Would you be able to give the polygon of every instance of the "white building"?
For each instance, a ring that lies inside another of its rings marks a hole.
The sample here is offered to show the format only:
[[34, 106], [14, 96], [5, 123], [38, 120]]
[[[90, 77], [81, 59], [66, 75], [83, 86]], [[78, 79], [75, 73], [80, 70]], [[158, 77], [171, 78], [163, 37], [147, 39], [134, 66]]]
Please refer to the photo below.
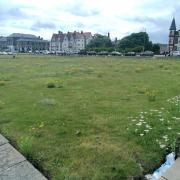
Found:
[[64, 33], [60, 31], [59, 30], [58, 34], [53, 34], [51, 39], [50, 46], [50, 50], [52, 51], [61, 52], [76, 53], [80, 51], [80, 50], [84, 50], [87, 45], [91, 40], [93, 38], [91, 32], [82, 32], [84, 31], [78, 32], [75, 31], [73, 32]]

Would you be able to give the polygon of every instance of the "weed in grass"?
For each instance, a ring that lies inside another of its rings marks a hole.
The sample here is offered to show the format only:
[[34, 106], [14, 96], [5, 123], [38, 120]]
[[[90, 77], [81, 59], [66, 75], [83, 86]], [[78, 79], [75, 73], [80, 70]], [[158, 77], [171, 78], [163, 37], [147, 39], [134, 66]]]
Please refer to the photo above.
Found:
[[97, 76], [98, 78], [102, 78], [103, 76], [102, 72], [101, 74], [100, 72]]
[[56, 86], [54, 82], [48, 82], [47, 84], [47, 88], [55, 88]]
[[161, 69], [164, 68], [164, 64], [160, 64], [158, 67]]
[[126, 101], [130, 101], [131, 100], [131, 96], [130, 95], [126, 95], [122, 97], [119, 99]]
[[0, 86], [5, 86], [6, 84], [6, 82], [4, 81], [0, 81]]
[[64, 87], [63, 84], [58, 84], [57, 88], [58, 87], [59, 88], [63, 88]]
[[83, 133], [79, 130], [78, 129], [75, 133], [76, 136], [81, 136], [82, 134]]
[[4, 108], [5, 103], [0, 100], [0, 110]]
[[152, 102], [156, 100], [156, 96], [157, 96], [155, 91], [153, 89], [152, 91], [148, 90], [149, 91], [145, 91], [147, 92], [145, 93], [149, 101]]
[[42, 167], [42, 163], [44, 159], [44, 155], [40, 152], [39, 153], [35, 153], [35, 151], [33, 149], [33, 137], [27, 136], [23, 136], [19, 139], [18, 144], [18, 148], [19, 146], [20, 150], [25, 157], [38, 169], [45, 174], [45, 176], [50, 178], [49, 172], [43, 169], [45, 168]]
[[42, 129], [43, 129], [45, 125], [44, 122], [40, 122], [42, 123], [38, 123], [37, 125], [30, 127], [29, 131], [34, 137], [39, 138], [43, 136], [43, 132]]
[[144, 70], [141, 68], [136, 68], [135, 71], [136, 73], [140, 73]]
[[139, 94], [145, 94], [147, 92], [147, 88], [143, 87], [144, 88], [138, 88], [137, 91]]
[[177, 96], [176, 96], [167, 100], [167, 103], [168, 101], [170, 108], [169, 106], [170, 113], [174, 115], [175, 117], [174, 118], [180, 114], [180, 95], [179, 95]]
[[28, 136], [23, 136], [19, 139], [18, 143], [18, 146], [23, 154], [25, 155], [27, 159], [32, 159], [33, 153], [32, 145], [33, 141], [33, 138]]
[[164, 70], [169, 70], [169, 67], [165, 66], [167, 67], [164, 67]]

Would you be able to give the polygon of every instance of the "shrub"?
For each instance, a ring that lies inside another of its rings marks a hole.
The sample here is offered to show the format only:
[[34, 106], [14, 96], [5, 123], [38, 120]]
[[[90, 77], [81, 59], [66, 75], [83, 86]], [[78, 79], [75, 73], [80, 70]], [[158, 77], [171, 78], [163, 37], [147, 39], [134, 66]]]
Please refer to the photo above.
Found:
[[161, 64], [160, 63], [159, 68], [163, 68], [164, 66], [165, 65]]
[[6, 82], [5, 84], [5, 81], [0, 81], [0, 86], [5, 86]]
[[47, 83], [47, 88], [55, 88], [56, 86], [54, 82], [51, 82]]

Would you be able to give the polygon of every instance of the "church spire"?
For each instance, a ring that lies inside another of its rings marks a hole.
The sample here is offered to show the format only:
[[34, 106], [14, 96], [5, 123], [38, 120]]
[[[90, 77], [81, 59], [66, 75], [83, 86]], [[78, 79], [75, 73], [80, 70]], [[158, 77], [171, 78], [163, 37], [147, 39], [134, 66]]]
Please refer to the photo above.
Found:
[[176, 31], [176, 27], [175, 18], [173, 18], [171, 25], [169, 30], [173, 30]]

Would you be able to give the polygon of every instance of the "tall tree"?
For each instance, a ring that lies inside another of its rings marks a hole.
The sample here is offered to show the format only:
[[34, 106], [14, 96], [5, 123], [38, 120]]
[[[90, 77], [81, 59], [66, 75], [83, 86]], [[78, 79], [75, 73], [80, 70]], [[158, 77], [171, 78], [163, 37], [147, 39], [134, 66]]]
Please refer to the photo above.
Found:
[[87, 46], [87, 49], [96, 48], [108, 48], [112, 47], [112, 43], [109, 37], [101, 35], [96, 35], [90, 42]]
[[120, 40], [118, 45], [120, 49], [124, 50], [129, 49], [137, 49], [139, 51], [140, 48], [142, 48], [142, 50], [152, 50], [152, 43], [153, 42], [149, 41], [149, 37], [147, 33], [145, 32], [140, 32], [138, 33], [132, 33], [131, 35], [127, 36]]
[[158, 44], [153, 44], [153, 49], [152, 47], [153, 50], [152, 51], [156, 54], [160, 54], [160, 45]]

